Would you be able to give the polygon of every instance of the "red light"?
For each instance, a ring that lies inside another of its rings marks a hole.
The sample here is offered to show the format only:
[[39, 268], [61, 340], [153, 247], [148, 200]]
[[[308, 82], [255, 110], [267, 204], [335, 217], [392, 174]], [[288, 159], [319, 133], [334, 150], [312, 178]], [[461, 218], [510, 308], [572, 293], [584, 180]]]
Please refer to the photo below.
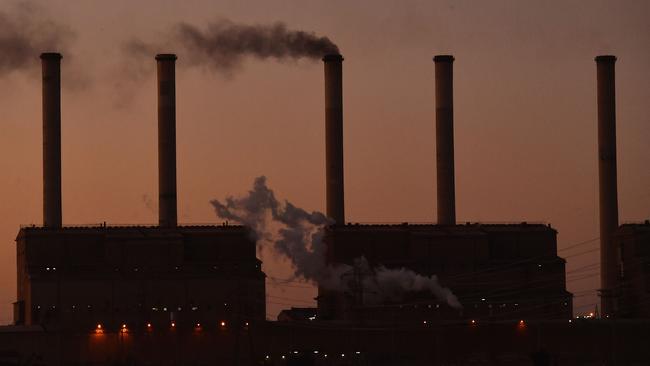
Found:
[[95, 331], [95, 333], [100, 334], [104, 333], [103, 332], [103, 329], [101, 324], [97, 324]]
[[176, 325], [175, 322], [171, 322], [171, 326], [173, 329]]
[[147, 323], [147, 328], [149, 329], [153, 328], [152, 327], [151, 323]]
[[476, 325], [477, 321], [476, 323], [476, 320], [472, 319], [471, 322], [472, 325]]
[[525, 327], [525, 323], [524, 320], [520, 320], [518, 324], [520, 328], [521, 327]]
[[226, 322], [225, 321], [221, 321], [220, 325], [222, 326], [220, 327], [225, 327], [226, 326]]

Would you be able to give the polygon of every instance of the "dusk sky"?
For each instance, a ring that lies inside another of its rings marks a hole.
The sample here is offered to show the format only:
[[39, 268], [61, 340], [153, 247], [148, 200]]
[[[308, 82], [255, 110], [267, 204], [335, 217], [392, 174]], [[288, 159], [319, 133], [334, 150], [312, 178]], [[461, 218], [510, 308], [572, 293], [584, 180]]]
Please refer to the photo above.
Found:
[[[247, 192], [256, 176], [265, 175], [278, 196], [309, 210], [325, 210], [324, 84], [321, 60], [280, 61], [246, 58], [240, 66], [224, 72], [201, 66], [170, 45], [170, 34], [181, 21], [202, 29], [222, 19], [244, 24], [286, 23], [287, 28], [312, 32], [335, 41], [343, 54], [346, 221], [365, 223], [436, 222], [435, 155], [434, 54], [454, 54], [456, 196], [458, 222], [549, 222], [558, 232], [559, 257], [567, 257], [567, 288], [576, 294], [574, 312], [591, 312], [597, 301], [598, 267], [575, 273], [571, 270], [598, 262], [598, 194], [595, 55], [616, 54], [619, 222], [650, 220], [650, 1], [425, 1], [381, 0], [355, 1], [75, 0], [22, 1], [0, 1], [0, 58], [6, 56], [7, 19], [45, 40], [23, 66], [6, 68], [7, 62], [0, 63], [0, 323], [10, 323], [16, 294], [16, 235], [21, 225], [42, 224], [42, 126], [39, 52], [62, 52], [62, 159], [64, 224], [157, 224], [157, 118], [154, 55], [159, 52], [177, 53], [177, 142], [179, 223], [218, 223], [209, 200]], [[314, 304], [315, 289], [295, 282], [276, 285], [269, 280], [269, 317], [282, 308]], [[286, 278], [290, 272], [283, 261], [265, 255], [264, 271], [271, 277]], [[145, 57], [125, 52], [125, 44], [136, 39], [161, 46]], [[62, 35], [60, 47], [50, 46], [54, 28]]]

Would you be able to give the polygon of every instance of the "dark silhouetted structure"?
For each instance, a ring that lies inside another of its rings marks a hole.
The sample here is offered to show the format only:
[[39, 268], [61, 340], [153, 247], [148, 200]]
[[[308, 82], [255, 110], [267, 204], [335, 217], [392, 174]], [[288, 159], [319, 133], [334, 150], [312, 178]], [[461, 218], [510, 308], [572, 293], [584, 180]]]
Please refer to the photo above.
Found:
[[443, 286], [450, 288], [463, 305], [463, 309], [453, 309], [443, 300], [437, 300], [431, 293], [416, 293], [398, 302], [367, 303], [362, 300], [373, 295], [353, 286], [346, 292], [322, 292], [318, 299], [319, 315], [322, 319], [371, 322], [436, 321], [456, 319], [570, 319], [572, 315], [572, 294], [566, 291], [565, 260], [557, 256], [556, 231], [549, 226], [538, 224], [493, 224], [439, 225], [349, 225], [329, 228], [326, 238], [328, 249], [328, 264], [342, 263], [352, 265], [355, 258], [365, 257], [372, 268], [382, 264], [389, 268], [407, 268], [426, 276], [436, 275]]
[[175, 66], [176, 56], [172, 54], [160, 54], [156, 56], [158, 81], [157, 85], [158, 95], [158, 153], [159, 175], [159, 226], [166, 228], [174, 228], [177, 224], [177, 200], [176, 177], [176, 110], [175, 77]]
[[344, 192], [344, 169], [343, 146], [343, 102], [342, 79], [342, 67], [343, 57], [337, 54], [323, 56], [325, 79], [325, 124], [326, 146], [326, 213], [329, 218], [333, 219], [336, 224], [341, 225], [345, 225]]
[[557, 256], [556, 232], [550, 225], [525, 223], [508, 224], [456, 223], [455, 210], [453, 143], [453, 56], [436, 56], [436, 129], [438, 176], [438, 224], [359, 225], [345, 223], [344, 206], [342, 107], [342, 55], [324, 56], [325, 69], [327, 214], [335, 222], [326, 229], [327, 263], [352, 265], [361, 256], [368, 261], [370, 270], [380, 266], [434, 276], [455, 294], [462, 307], [455, 307], [425, 291], [409, 293], [404, 298], [375, 301], [363, 281], [367, 273], [355, 270], [345, 290], [319, 290], [318, 308], [291, 308], [280, 313], [279, 322], [266, 322], [265, 275], [256, 256], [256, 245], [247, 229], [240, 226], [177, 226], [175, 131], [175, 55], [157, 55], [160, 213], [159, 226], [63, 226], [61, 216], [60, 131], [60, 54], [43, 54], [44, 226], [21, 227], [17, 237], [17, 300], [14, 306], [15, 326], [0, 327], [0, 364], [119, 365], [203, 364], [326, 365], [383, 364], [547, 364], [647, 364], [650, 349], [645, 346], [650, 329], [650, 313], [650, 223], [617, 226], [614, 90], [614, 56], [597, 56], [601, 226], [602, 294], [604, 315], [636, 319], [572, 319], [572, 294], [566, 291], [565, 260]]
[[617, 179], [616, 156], [616, 119], [615, 96], [615, 68], [616, 56], [596, 56], [597, 72], [598, 137], [599, 186], [600, 220], [600, 235], [601, 285], [600, 293], [601, 299], [601, 311], [603, 318], [615, 315], [616, 311], [614, 307], [616, 294], [617, 270], [618, 254], [613, 242], [613, 235], [618, 226]]
[[433, 58], [435, 65], [435, 94], [436, 116], [436, 156], [437, 178], [437, 203], [438, 225], [456, 225], [455, 195], [454, 151], [453, 106], [453, 67], [454, 57], [449, 55], [440, 55]]
[[42, 325], [50, 329], [93, 329], [100, 325], [105, 329], [148, 324], [160, 326], [191, 326], [195, 324], [265, 319], [265, 276], [261, 269], [261, 263], [256, 257], [256, 245], [247, 229], [239, 226], [177, 226], [175, 135], [175, 116], [174, 55], [166, 54], [156, 56], [158, 67], [158, 94], [160, 221], [159, 227], [109, 227], [105, 225], [93, 227], [63, 227], [61, 221], [60, 129], [60, 54], [43, 54], [44, 196], [44, 227], [22, 227], [17, 238], [17, 283], [18, 297], [14, 309], [16, 324]]
[[40, 57], [42, 61], [42, 103], [43, 125], [43, 226], [57, 228], [62, 226], [61, 172], [61, 88], [60, 67], [61, 53], [43, 53]]
[[148, 322], [154, 326], [168, 328], [173, 321], [177, 326], [191, 327], [196, 324], [217, 324], [221, 321], [227, 322], [265, 319], [265, 276], [261, 269], [261, 263], [256, 257], [256, 247], [245, 228], [238, 226], [181, 226], [171, 229], [155, 227], [100, 227], [26, 228], [20, 230], [17, 239], [17, 269], [18, 297], [16, 305], [16, 324], [43, 325], [50, 329], [67, 329], [94, 330], [99, 323], [105, 329], [117, 330], [122, 325], [143, 328]]
[[624, 224], [619, 227], [614, 234], [612, 243], [620, 254], [620, 262], [617, 268], [616, 286], [617, 292], [617, 317], [634, 319], [645, 318], [650, 318], [650, 221], [640, 224]]

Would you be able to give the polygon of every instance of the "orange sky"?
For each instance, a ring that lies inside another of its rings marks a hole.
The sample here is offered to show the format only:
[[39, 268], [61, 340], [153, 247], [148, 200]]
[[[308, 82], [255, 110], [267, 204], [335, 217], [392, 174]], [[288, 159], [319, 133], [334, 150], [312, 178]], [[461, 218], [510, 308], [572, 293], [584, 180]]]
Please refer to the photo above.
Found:
[[[156, 223], [157, 214], [144, 197], [157, 201], [157, 132], [153, 53], [142, 81], [121, 77], [120, 44], [133, 36], [155, 40], [179, 20], [202, 26], [219, 17], [243, 23], [285, 22], [292, 28], [311, 30], [335, 40], [344, 55], [344, 128], [347, 219], [354, 222], [431, 222], [436, 219], [433, 55], [447, 53], [455, 55], [455, 122], [457, 215], [458, 221], [549, 221], [558, 231], [559, 249], [598, 236], [595, 79], [594, 55], [609, 53], [617, 55], [617, 115], [620, 222], [650, 219], [650, 79], [650, 1], [496, 1], [486, 2], [464, 1], [312, 1], [116, 0], [112, 1], [50, 0], [35, 3], [77, 33], [63, 59], [62, 137], [64, 223]], [[318, 62], [247, 61], [238, 72], [228, 77], [205, 70], [183, 67], [183, 56], [179, 54], [177, 77], [177, 121], [179, 220], [184, 223], [208, 223], [216, 220], [208, 200], [245, 192], [256, 176], [265, 174], [278, 195], [308, 209], [324, 210], [324, 114], [322, 64]], [[0, 323], [11, 321], [11, 304], [15, 299], [15, 236], [21, 224], [42, 223], [41, 109], [39, 71], [37, 63], [33, 69], [0, 77], [0, 240]], [[567, 283], [570, 291], [584, 291], [588, 295], [576, 298], [577, 312], [591, 309], [599, 279], [595, 271], [592, 277]], [[271, 287], [269, 302], [304, 304], [314, 292], [300, 287]], [[567, 270], [598, 262], [598, 252], [568, 258]], [[267, 257], [266, 272], [284, 278], [287, 272]], [[564, 256], [597, 247], [597, 241], [559, 254]], [[0, 11], [9, 11], [15, 2], [2, 1]], [[285, 305], [271, 304], [270, 314]]]

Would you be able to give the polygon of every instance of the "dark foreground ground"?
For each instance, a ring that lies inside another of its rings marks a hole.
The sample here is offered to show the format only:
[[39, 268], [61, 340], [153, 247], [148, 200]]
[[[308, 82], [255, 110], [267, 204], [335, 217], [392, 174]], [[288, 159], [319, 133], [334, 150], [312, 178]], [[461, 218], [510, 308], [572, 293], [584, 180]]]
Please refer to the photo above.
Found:
[[237, 327], [219, 324], [184, 327], [180, 324], [173, 327], [147, 326], [97, 330], [77, 331], [57, 331], [34, 327], [0, 326], [0, 365], [275, 365], [553, 365], [650, 365], [650, 321], [571, 320], [573, 321], [518, 322], [418, 324], [408, 326], [360, 327], [341, 326], [312, 323], [302, 325], [273, 322], [261, 322]]

